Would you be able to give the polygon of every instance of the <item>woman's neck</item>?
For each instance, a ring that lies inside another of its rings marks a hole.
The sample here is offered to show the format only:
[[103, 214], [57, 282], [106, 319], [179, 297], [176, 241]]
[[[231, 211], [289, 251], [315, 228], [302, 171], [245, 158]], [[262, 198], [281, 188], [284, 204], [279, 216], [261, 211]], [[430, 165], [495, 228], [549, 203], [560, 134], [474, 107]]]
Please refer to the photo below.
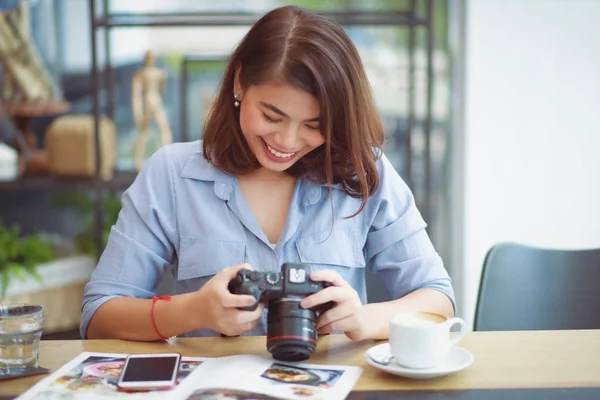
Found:
[[260, 181], [266, 183], [270, 183], [274, 184], [281, 183], [288, 183], [295, 182], [296, 178], [290, 175], [283, 171], [279, 172], [271, 171], [262, 167], [253, 171], [238, 177], [237, 176], [238, 180], [245, 180]]

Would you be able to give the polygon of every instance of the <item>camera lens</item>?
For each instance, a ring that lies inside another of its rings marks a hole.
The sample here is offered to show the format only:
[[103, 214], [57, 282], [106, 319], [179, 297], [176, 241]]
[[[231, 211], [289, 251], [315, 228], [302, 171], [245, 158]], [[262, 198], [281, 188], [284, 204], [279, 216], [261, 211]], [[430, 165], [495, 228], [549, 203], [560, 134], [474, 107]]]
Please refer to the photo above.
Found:
[[315, 311], [300, 307], [300, 302], [301, 298], [288, 297], [269, 301], [267, 324], [267, 349], [275, 359], [283, 361], [302, 361], [308, 359], [315, 349], [318, 334], [316, 330], [316, 315]]

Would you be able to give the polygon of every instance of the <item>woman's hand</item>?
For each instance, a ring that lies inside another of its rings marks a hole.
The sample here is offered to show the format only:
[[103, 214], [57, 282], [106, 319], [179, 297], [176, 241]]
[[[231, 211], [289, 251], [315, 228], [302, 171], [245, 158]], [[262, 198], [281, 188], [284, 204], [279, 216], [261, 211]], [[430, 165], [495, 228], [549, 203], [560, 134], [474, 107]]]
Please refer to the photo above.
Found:
[[237, 336], [243, 333], [248, 332], [256, 328], [259, 322], [264, 307], [261, 303], [255, 311], [247, 311], [239, 310], [238, 307], [246, 307], [254, 305], [257, 301], [253, 296], [232, 294], [228, 288], [228, 284], [236, 275], [240, 269], [253, 269], [249, 264], [243, 264], [225, 268], [213, 277], [200, 289], [196, 293], [194, 300], [196, 312], [200, 313], [202, 327], [211, 329], [229, 336]]
[[332, 270], [319, 270], [311, 272], [310, 277], [313, 281], [324, 281], [329, 282], [333, 285], [303, 299], [300, 304], [304, 308], [310, 308], [330, 302], [334, 303], [333, 308], [320, 315], [317, 324], [317, 329], [320, 334], [324, 334], [343, 331], [350, 340], [361, 340], [369, 337], [369, 326], [365, 309], [361, 301], [357, 292], [336, 272]]

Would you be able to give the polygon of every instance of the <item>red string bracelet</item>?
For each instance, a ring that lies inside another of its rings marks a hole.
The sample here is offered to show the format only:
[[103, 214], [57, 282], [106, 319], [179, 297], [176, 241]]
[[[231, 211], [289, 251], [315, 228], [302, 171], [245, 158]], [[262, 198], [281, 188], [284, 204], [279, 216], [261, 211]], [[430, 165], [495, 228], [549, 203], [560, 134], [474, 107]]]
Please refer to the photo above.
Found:
[[150, 310], [150, 316], [153, 328], [160, 339], [166, 340], [170, 339], [169, 338], [162, 335], [161, 334], [158, 329], [155, 321], [154, 312], [154, 307], [155, 303], [159, 300], [164, 300], [169, 301], [171, 300], [171, 296], [167, 295], [164, 295], [160, 296], [154, 296], [152, 299], [152, 304]]

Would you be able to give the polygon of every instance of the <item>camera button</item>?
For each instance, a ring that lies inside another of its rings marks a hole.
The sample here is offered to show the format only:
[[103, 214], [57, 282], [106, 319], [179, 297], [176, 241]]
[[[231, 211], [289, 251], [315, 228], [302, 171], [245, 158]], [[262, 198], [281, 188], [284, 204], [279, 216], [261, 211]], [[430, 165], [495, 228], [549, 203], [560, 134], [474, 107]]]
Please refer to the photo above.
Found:
[[250, 279], [255, 282], [257, 282], [259, 281], [261, 276], [260, 272], [256, 271], [252, 271], [250, 274]]
[[266, 279], [269, 284], [273, 285], [278, 283], [280, 279], [280, 275], [277, 273], [273, 273], [271, 272], [266, 275]]

